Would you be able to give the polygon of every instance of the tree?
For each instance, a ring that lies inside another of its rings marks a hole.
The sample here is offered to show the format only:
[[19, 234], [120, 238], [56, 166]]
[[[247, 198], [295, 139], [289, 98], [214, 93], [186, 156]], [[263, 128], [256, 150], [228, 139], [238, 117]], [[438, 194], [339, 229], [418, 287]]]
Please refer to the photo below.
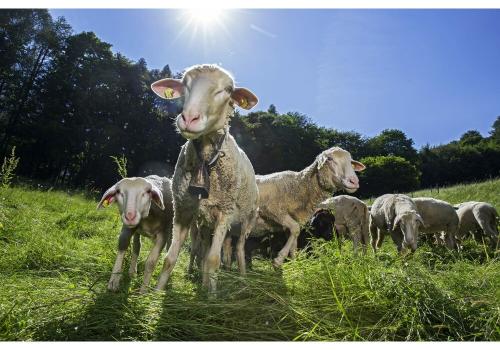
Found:
[[414, 143], [412, 139], [407, 137], [405, 133], [396, 129], [385, 129], [378, 135], [368, 140], [367, 147], [369, 151], [369, 155], [374, 156], [382, 155], [385, 156], [400, 156], [414, 164], [418, 161], [418, 154], [416, 150], [413, 146]]
[[407, 160], [401, 157], [395, 156], [378, 156], [374, 157], [365, 157], [360, 160], [367, 168], [359, 175], [360, 181], [360, 189], [357, 193], [358, 196], [365, 198], [371, 196], [376, 196], [388, 193], [399, 193], [411, 191], [419, 188], [419, 183], [420, 173], [416, 167]]
[[267, 112], [271, 114], [276, 114], [274, 115], [278, 114], [277, 111], [276, 106], [273, 104], [272, 103], [269, 107]]
[[459, 139], [460, 144], [465, 145], [475, 145], [481, 142], [483, 139], [482, 135], [477, 131], [475, 130], [469, 130], [461, 136], [460, 141]]

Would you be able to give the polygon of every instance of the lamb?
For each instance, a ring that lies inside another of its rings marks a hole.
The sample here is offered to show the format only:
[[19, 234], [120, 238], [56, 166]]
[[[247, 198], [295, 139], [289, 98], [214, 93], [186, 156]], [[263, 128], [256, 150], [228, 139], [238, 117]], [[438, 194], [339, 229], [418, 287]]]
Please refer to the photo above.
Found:
[[377, 198], [372, 205], [370, 211], [370, 231], [372, 238], [372, 245], [375, 252], [380, 248], [386, 234], [388, 231], [397, 247], [398, 252], [402, 252], [404, 248], [409, 248], [414, 252], [417, 248], [417, 243], [419, 232], [419, 227], [424, 225], [424, 221], [418, 211], [416, 205], [410, 197], [402, 194], [386, 194]]
[[207, 287], [211, 296], [215, 296], [217, 283], [217, 272], [220, 265], [222, 244], [227, 232], [233, 225], [240, 224], [240, 242], [237, 248], [238, 261], [241, 275], [245, 273], [244, 247], [246, 237], [253, 227], [257, 214], [259, 194], [252, 165], [245, 153], [238, 146], [235, 140], [229, 133], [229, 121], [234, 111], [235, 105], [245, 109], [250, 109], [257, 104], [258, 98], [250, 91], [241, 87], [235, 87], [234, 79], [228, 72], [216, 65], [204, 65], [189, 67], [184, 74], [182, 80], [172, 79], [163, 79], [152, 84], [152, 90], [161, 98], [176, 98], [184, 95], [183, 111], [176, 117], [176, 125], [182, 136], [188, 140], [182, 147], [175, 168], [172, 182], [174, 211], [172, 242], [165, 258], [163, 269], [156, 288], [164, 289], [178, 258], [179, 252], [189, 230], [196, 226], [201, 244], [203, 279], [203, 286]]
[[459, 225], [457, 237], [461, 239], [467, 238], [470, 234], [472, 232], [476, 240], [482, 241], [482, 237], [489, 238], [490, 246], [494, 249], [498, 246], [499, 240], [498, 223], [499, 225], [499, 216], [494, 206], [488, 203], [471, 201], [472, 202], [466, 202], [455, 205], [456, 210], [459, 220]]
[[256, 179], [260, 195], [259, 218], [255, 227], [252, 231], [250, 237], [257, 237], [262, 236], [269, 232], [282, 232], [284, 228], [290, 233], [287, 241], [273, 262], [274, 267], [280, 267], [289, 254], [293, 258], [297, 244], [297, 239], [300, 232], [300, 227], [306, 223], [315, 211], [317, 204], [331, 196], [333, 192], [343, 190], [349, 193], [355, 192], [359, 187], [359, 180], [354, 171], [363, 171], [366, 167], [361, 163], [352, 159], [351, 154], [339, 147], [333, 147], [320, 153], [312, 164], [301, 171], [286, 171], [265, 175], [257, 175]]
[[370, 243], [369, 230], [369, 211], [366, 204], [358, 198], [346, 195], [340, 195], [328, 199], [322, 202], [318, 206], [318, 208], [332, 210], [335, 217], [335, 226], [338, 237], [343, 236], [348, 236], [352, 239], [353, 243], [354, 254], [357, 255], [357, 247], [360, 242], [363, 250], [363, 254], [366, 254], [366, 245]]
[[104, 194], [97, 207], [98, 209], [105, 207], [114, 202], [118, 204], [121, 219], [123, 223], [118, 242], [118, 251], [116, 259], [108, 285], [109, 291], [117, 291], [119, 287], [123, 269], [123, 260], [133, 236], [133, 245], [132, 256], [129, 271], [130, 276], [135, 276], [137, 272], [137, 264], [141, 246], [141, 233], [154, 241], [154, 246], [148, 256], [145, 267], [144, 278], [140, 291], [142, 294], [147, 290], [153, 272], [162, 250], [171, 236], [171, 231], [173, 215], [171, 182], [169, 178], [153, 175], [145, 177], [134, 177], [122, 179], [108, 189]]
[[452, 205], [444, 201], [428, 197], [413, 198], [413, 200], [416, 205], [418, 213], [420, 214], [425, 224], [421, 229], [421, 232], [435, 234], [439, 241], [444, 240], [448, 249], [456, 249], [458, 248], [455, 237], [458, 231], [459, 221], [458, 215]]

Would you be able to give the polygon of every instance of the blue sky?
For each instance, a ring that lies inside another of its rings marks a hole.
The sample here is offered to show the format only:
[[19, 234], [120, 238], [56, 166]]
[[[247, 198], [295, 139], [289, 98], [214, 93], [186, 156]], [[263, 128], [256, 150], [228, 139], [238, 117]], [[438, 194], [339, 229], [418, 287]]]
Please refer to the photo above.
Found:
[[251, 10], [237, 9], [224, 11], [219, 22], [205, 25], [192, 20], [187, 11], [162, 9], [148, 10], [73, 10], [51, 10], [52, 16], [65, 16], [76, 32], [93, 31], [103, 40], [113, 45], [113, 50], [133, 59], [145, 58], [150, 68], [160, 68], [168, 63], [174, 72], [196, 63], [219, 63], [234, 74], [239, 85], [250, 88], [261, 98], [257, 109], [267, 109], [272, 102], [280, 112], [297, 111], [305, 114], [318, 124], [343, 130], [353, 130], [372, 137], [388, 127], [402, 129], [419, 147], [427, 143], [436, 145], [456, 139], [467, 130], [476, 129], [486, 136], [496, 116], [500, 115], [500, 10]]

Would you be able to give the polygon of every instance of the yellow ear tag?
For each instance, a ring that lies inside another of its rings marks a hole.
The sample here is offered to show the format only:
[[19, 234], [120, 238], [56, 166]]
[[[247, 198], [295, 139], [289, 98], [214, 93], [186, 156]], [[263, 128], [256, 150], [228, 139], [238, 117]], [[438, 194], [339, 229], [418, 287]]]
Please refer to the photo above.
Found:
[[248, 106], [248, 102], [247, 99], [243, 98], [240, 101], [240, 107], [245, 108], [249, 107]]
[[174, 90], [171, 88], [166, 88], [164, 92], [165, 97], [169, 99], [173, 98], [174, 96]]
[[108, 199], [105, 199], [103, 202], [103, 206], [106, 207], [110, 204], [109, 203]]

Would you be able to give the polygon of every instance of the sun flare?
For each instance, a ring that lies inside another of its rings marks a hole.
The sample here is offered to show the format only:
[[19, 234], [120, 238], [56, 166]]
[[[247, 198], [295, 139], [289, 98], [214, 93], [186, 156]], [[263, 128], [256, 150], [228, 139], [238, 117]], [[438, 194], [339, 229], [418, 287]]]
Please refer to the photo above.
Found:
[[211, 8], [193, 8], [187, 10], [187, 14], [191, 21], [195, 23], [201, 24], [206, 26], [211, 25], [217, 22], [221, 22], [223, 16], [223, 12], [221, 9]]

